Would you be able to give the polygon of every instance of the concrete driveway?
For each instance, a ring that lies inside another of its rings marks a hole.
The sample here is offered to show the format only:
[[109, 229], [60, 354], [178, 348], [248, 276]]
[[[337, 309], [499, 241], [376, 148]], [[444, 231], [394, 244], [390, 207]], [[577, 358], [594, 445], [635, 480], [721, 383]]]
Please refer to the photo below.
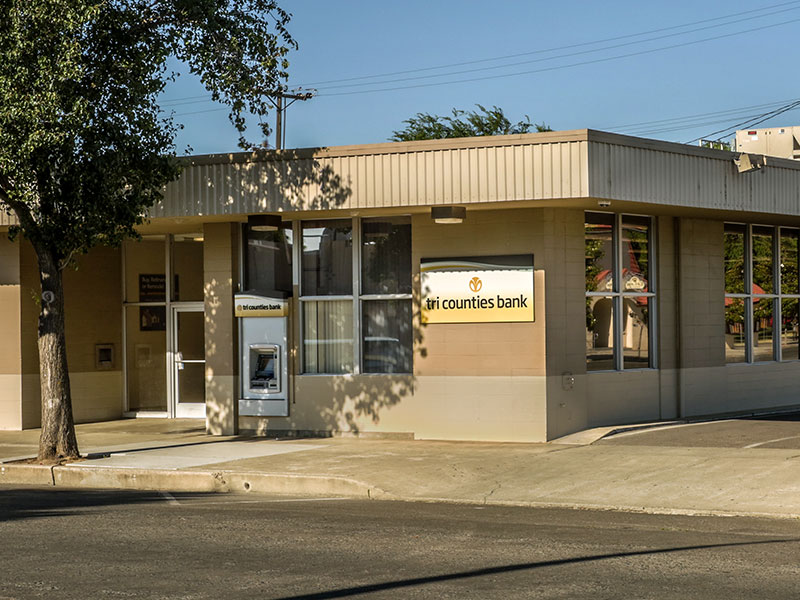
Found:
[[774, 449], [800, 449], [800, 411], [799, 413], [674, 425], [620, 433], [600, 440], [597, 444], [622, 446], [642, 446], [700, 448], [728, 448], [749, 449], [753, 448]]

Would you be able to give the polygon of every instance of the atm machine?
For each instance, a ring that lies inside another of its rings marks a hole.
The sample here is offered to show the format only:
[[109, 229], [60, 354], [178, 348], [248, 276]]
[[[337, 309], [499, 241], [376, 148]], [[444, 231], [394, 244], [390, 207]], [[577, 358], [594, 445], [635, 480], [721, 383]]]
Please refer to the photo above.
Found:
[[276, 298], [247, 293], [239, 293], [234, 296], [235, 315], [240, 321], [240, 358], [241, 362], [239, 412], [240, 416], [288, 416], [289, 394], [288, 359], [289, 303], [288, 298]]

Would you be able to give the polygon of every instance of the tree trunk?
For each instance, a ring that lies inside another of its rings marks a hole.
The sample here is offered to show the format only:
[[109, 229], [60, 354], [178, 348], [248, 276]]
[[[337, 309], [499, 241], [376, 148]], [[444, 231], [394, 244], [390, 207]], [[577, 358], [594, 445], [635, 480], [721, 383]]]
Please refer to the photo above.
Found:
[[38, 460], [48, 462], [53, 462], [67, 458], [76, 458], [80, 457], [74, 426], [66, 350], [63, 283], [58, 261], [51, 251], [40, 244], [36, 244], [39, 267], [42, 295], [39, 319], [38, 342], [40, 369], [42, 410], [41, 421], [42, 427], [39, 445]]

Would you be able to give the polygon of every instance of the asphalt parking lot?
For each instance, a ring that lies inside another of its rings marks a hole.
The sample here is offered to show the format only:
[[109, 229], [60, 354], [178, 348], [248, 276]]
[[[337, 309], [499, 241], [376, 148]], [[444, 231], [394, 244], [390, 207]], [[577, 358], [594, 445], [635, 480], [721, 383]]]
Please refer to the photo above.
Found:
[[626, 432], [610, 436], [599, 441], [598, 444], [638, 446], [681, 447], [792, 449], [800, 449], [800, 412], [790, 414], [723, 420], [674, 425]]

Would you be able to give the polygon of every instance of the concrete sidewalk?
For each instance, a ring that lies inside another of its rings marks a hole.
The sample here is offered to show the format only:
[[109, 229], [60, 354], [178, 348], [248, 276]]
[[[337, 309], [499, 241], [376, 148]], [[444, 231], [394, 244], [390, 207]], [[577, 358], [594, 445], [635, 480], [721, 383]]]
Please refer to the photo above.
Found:
[[226, 492], [363, 497], [407, 500], [587, 508], [684, 514], [741, 515], [800, 518], [800, 451], [795, 449], [674, 447], [592, 444], [604, 431], [588, 432], [576, 437], [587, 445], [561, 443], [531, 444], [379, 440], [343, 438], [278, 440], [261, 438], [223, 438], [207, 436], [196, 421], [131, 420], [78, 426], [79, 444], [89, 459], [58, 467], [16, 464], [2, 461], [35, 454], [38, 431], [0, 433], [0, 484], [35, 484], [77, 487], [151, 489], [166, 491]]

